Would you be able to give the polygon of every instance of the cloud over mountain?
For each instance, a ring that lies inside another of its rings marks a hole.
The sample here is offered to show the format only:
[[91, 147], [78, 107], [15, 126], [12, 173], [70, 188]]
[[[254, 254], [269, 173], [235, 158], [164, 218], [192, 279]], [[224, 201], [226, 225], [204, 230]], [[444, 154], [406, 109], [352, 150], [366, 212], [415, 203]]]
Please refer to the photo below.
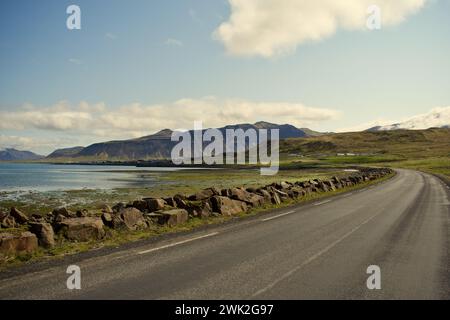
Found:
[[[221, 99], [214, 97], [205, 97], [197, 99], [184, 98], [170, 103], [148, 105], [137, 103], [127, 105], [117, 108], [109, 108], [104, 103], [90, 104], [84, 101], [77, 105], [72, 105], [67, 102], [60, 102], [52, 106], [44, 107], [39, 107], [28, 105], [13, 111], [0, 111], [0, 130], [7, 130], [16, 132], [31, 131], [58, 132], [75, 136], [80, 140], [79, 144], [100, 139], [122, 139], [138, 137], [153, 133], [164, 128], [180, 129], [179, 128], [191, 129], [195, 121], [202, 121], [205, 127], [219, 127], [232, 123], [254, 123], [261, 120], [268, 120], [279, 123], [288, 123], [300, 127], [314, 125], [320, 122], [336, 119], [340, 114], [336, 110], [306, 106], [300, 103], [278, 102], [258, 102], [240, 99]], [[3, 136], [1, 143], [5, 146], [17, 145], [22, 146], [32, 144], [32, 141], [17, 141], [18, 137], [13, 138], [14, 143], [7, 144], [7, 136]]]
[[347, 0], [343, 1], [329, 0], [318, 0], [312, 1], [304, 0], [230, 0], [231, 14], [228, 21], [221, 24], [213, 35], [223, 43], [230, 54], [246, 56], [258, 55], [265, 57], [271, 57], [276, 55], [289, 53], [295, 50], [297, 46], [309, 41], [317, 41], [333, 35], [338, 29], [353, 30], [365, 30], [369, 6], [375, 4], [381, 9], [382, 27], [395, 25], [403, 21], [410, 15], [422, 8], [427, 0]]

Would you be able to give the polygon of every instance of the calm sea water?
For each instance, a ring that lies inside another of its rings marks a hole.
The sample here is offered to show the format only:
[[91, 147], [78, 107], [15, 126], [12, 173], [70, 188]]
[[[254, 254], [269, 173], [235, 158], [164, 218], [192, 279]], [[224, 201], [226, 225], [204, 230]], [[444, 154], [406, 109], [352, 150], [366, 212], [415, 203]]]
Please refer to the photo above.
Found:
[[27, 191], [32, 190], [41, 191], [91, 189], [109, 189], [127, 187], [136, 187], [149, 186], [153, 185], [164, 172], [180, 170], [185, 169], [173, 168], [139, 168], [131, 166], [77, 165], [30, 164], [12, 163], [0, 163], [0, 191]]

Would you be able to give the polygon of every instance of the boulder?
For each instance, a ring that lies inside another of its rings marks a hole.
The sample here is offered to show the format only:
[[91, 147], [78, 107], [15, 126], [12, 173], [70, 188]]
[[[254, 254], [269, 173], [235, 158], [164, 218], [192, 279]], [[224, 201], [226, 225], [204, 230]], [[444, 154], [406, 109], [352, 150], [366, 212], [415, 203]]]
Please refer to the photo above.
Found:
[[166, 204], [166, 203], [163, 199], [155, 198], [145, 198], [144, 200], [146, 203], [148, 212], [154, 212], [159, 210], [163, 210]]
[[122, 202], [120, 202], [116, 204], [112, 207], [113, 212], [114, 212], [118, 213], [119, 212], [127, 206]]
[[220, 193], [221, 196], [227, 197], [231, 197], [231, 189], [222, 189]]
[[213, 196], [215, 195], [219, 195], [221, 193], [215, 188], [209, 188], [202, 190], [189, 197], [188, 200], [195, 201], [200, 201], [208, 199]]
[[173, 197], [173, 198], [176, 204], [176, 207], [181, 208], [186, 208], [187, 204], [186, 202], [186, 198], [182, 195], [178, 194]]
[[102, 222], [103, 222], [105, 226], [109, 227], [113, 227], [113, 218], [111, 213], [107, 212], [103, 212], [101, 216]]
[[325, 192], [328, 192], [330, 189], [328, 185], [323, 182], [321, 182], [318, 184], [318, 188]]
[[45, 223], [33, 222], [31, 223], [30, 224], [30, 229], [37, 237], [41, 246], [47, 248], [51, 248], [55, 246], [54, 232], [52, 227], [49, 223]]
[[164, 200], [166, 203], [168, 205], [175, 208], [177, 207], [177, 204], [175, 200], [173, 199], [175, 198], [169, 197], [168, 198], [164, 198]]
[[262, 206], [263, 205], [265, 201], [263, 196], [248, 192], [245, 190], [241, 188], [232, 188], [231, 191], [231, 198], [237, 200], [242, 201], [251, 206], [254, 207]]
[[117, 213], [112, 215], [111, 214], [112, 220], [110, 223], [110, 228], [112, 228], [116, 230], [125, 230], [129, 231], [130, 229], [125, 223], [121, 217], [120, 214]]
[[290, 197], [289, 196], [287, 193], [277, 189], [273, 189], [274, 194], [277, 194], [282, 201], [285, 200], [286, 200]]
[[100, 212], [112, 214], [113, 212], [112, 208], [107, 204], [103, 204], [105, 203], [98, 205], [98, 209], [102, 211]]
[[265, 202], [272, 202], [272, 197], [269, 191], [268, 191], [264, 189], [261, 188], [259, 189], [255, 192], [263, 197]]
[[0, 233], [0, 255], [4, 255], [6, 256], [24, 253], [31, 253], [35, 251], [38, 247], [38, 240], [36, 236], [32, 233], [27, 231], [22, 233], [18, 235], [14, 235], [9, 233]]
[[29, 220], [29, 218], [22, 212], [16, 208], [14, 207], [12, 207], [10, 211], [10, 216], [12, 216], [16, 222], [20, 224], [24, 224], [28, 222]]
[[83, 209], [81, 210], [77, 210], [76, 215], [78, 217], [86, 217], [90, 214], [89, 213], [87, 209]]
[[136, 200], [132, 203], [132, 207], [133, 207], [143, 212], [144, 212], [148, 209], [148, 205], [146, 200]]
[[98, 240], [104, 237], [105, 233], [103, 222], [100, 218], [88, 217], [81, 218], [72, 218], [64, 219], [60, 224], [59, 232], [66, 238], [73, 241], [80, 241], [80, 242], [92, 240]]
[[271, 203], [277, 205], [281, 204], [281, 199], [279, 193], [280, 191], [274, 188], [269, 186], [266, 190], [270, 195], [270, 199]]
[[161, 214], [153, 212], [154, 213], [148, 213], [144, 214], [144, 218], [146, 221], [148, 226], [150, 226], [159, 223], [160, 217], [161, 219]]
[[217, 212], [223, 215], [227, 215], [229, 216], [243, 212], [247, 211], [247, 206], [245, 202], [228, 198], [229, 197], [219, 196], [215, 196], [211, 198], [211, 200], [212, 208], [214, 212]]
[[121, 219], [129, 230], [136, 230], [140, 228], [144, 228], [147, 226], [142, 212], [135, 208], [125, 208], [120, 211], [119, 215]]
[[162, 211], [158, 212], [159, 216], [159, 218], [158, 222], [163, 225], [167, 225], [171, 227], [187, 222], [188, 218], [188, 213], [186, 210], [182, 209], [171, 209], [173, 210]]
[[60, 208], [57, 208], [52, 211], [53, 216], [57, 217], [55, 216], [61, 215], [65, 217], [72, 217], [73, 215], [72, 213], [67, 210], [67, 208], [63, 207]]
[[1, 227], [6, 228], [14, 228], [16, 227], [16, 223], [14, 218], [8, 214], [5, 216], [4, 216], [0, 222]]
[[290, 193], [292, 198], [297, 198], [302, 197], [307, 193], [302, 189], [304, 188], [297, 187], [295, 186], [294, 188], [293, 186], [289, 192]]
[[245, 189], [247, 192], [253, 193], [257, 193], [259, 191], [254, 187], [249, 187]]
[[37, 222], [45, 222], [45, 217], [42, 216], [42, 215], [34, 213], [34, 214], [31, 215], [30, 221]]
[[276, 205], [277, 205], [281, 204], [281, 200], [278, 194], [274, 192], [272, 193], [271, 194], [272, 197], [271, 202]]
[[192, 203], [188, 202], [186, 207], [185, 208], [186, 211], [188, 211], [189, 215], [195, 217], [205, 218], [210, 216], [212, 212], [211, 206], [210, 206], [209, 202], [204, 202], [196, 203]]

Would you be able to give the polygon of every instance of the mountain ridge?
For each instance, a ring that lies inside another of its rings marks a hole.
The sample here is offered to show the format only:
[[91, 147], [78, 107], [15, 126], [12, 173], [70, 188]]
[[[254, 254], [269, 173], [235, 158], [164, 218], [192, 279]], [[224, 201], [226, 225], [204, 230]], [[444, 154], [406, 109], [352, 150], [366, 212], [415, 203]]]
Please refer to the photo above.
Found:
[[[54, 155], [62, 154], [61, 158], [92, 158], [98, 160], [134, 160], [165, 159], [170, 158], [170, 154], [172, 149], [178, 142], [171, 141], [172, 129], [163, 129], [154, 134], [132, 139], [110, 141], [95, 143], [76, 151], [72, 153], [77, 147], [54, 150], [47, 158], [52, 159], [56, 157]], [[224, 135], [227, 129], [243, 129], [244, 131], [250, 129], [279, 129], [279, 139], [298, 138], [321, 135], [322, 133], [305, 128], [301, 129], [289, 124], [280, 125], [262, 121], [253, 124], [246, 123], [242, 124], [228, 125], [218, 128]], [[193, 130], [188, 131], [192, 134]]]
[[33, 160], [38, 160], [44, 158], [44, 156], [40, 155], [37, 154], [30, 151], [25, 151], [19, 150], [12, 148], [7, 148], [3, 149], [0, 149], [0, 161], [12, 161]]

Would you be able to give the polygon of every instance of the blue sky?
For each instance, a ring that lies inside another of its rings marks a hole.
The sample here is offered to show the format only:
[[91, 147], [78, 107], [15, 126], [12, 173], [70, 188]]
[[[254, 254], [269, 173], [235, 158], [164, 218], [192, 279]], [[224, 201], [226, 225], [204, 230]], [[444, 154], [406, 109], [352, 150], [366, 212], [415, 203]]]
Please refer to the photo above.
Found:
[[[279, 54], [262, 55], [252, 46], [254, 33], [248, 32], [243, 49], [242, 42], [228, 43], [217, 34], [218, 27], [229, 21], [234, 9], [224, 0], [152, 1], [87, 0], [59, 1], [8, 0], [0, 2], [0, 114], [7, 123], [0, 126], [0, 147], [15, 146], [46, 153], [57, 147], [87, 144], [110, 139], [127, 138], [150, 133], [169, 126], [176, 128], [189, 126], [188, 122], [195, 116], [211, 127], [225, 122], [246, 122], [256, 120], [287, 122], [317, 130], [332, 131], [350, 128], [376, 120], [393, 121], [424, 113], [435, 107], [450, 105], [450, 0], [430, 0], [413, 13], [407, 14], [403, 22], [392, 24], [375, 31], [342, 27], [316, 41], [293, 40], [294, 44]], [[66, 7], [76, 3], [81, 9], [81, 30], [67, 30], [66, 25]], [[298, 107], [300, 111], [285, 115], [281, 109], [294, 110]], [[276, 108], [280, 113], [271, 113], [264, 108]], [[122, 119], [128, 114], [136, 121]], [[234, 26], [235, 32], [240, 36], [239, 26]]]

